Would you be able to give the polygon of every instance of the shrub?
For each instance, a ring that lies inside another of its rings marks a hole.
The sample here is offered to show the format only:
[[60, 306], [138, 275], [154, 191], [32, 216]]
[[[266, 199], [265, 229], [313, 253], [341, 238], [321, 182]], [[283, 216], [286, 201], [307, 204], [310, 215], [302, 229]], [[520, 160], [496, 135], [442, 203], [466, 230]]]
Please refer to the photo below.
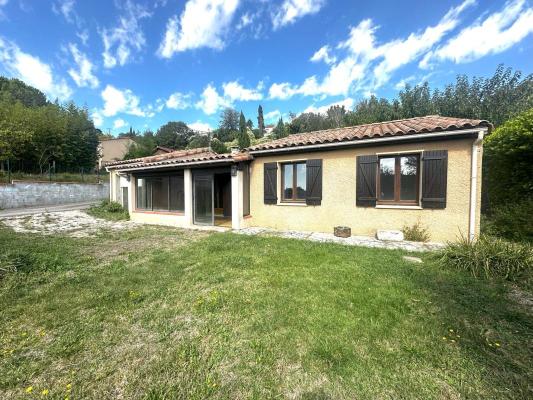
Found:
[[511, 201], [518, 201], [533, 196], [533, 165], [531, 161], [533, 157], [533, 108], [511, 119], [487, 136], [484, 146], [485, 173], [487, 182], [489, 204], [490, 208], [506, 204]]
[[430, 237], [428, 230], [418, 221], [417, 223], [411, 226], [404, 225], [402, 229], [404, 236], [405, 240], [419, 242], [425, 242], [429, 241]]
[[533, 225], [532, 221], [533, 205], [533, 199], [531, 198], [520, 202], [498, 207], [492, 210], [489, 216], [484, 217], [482, 221], [482, 231], [486, 234], [504, 238], [513, 241], [533, 243]]
[[484, 235], [482, 235], [478, 240], [473, 242], [464, 237], [457, 242], [450, 243], [436, 255], [443, 265], [451, 268], [468, 271], [475, 277], [484, 277], [488, 278], [499, 277], [507, 280], [516, 282], [522, 280], [527, 282], [531, 281], [533, 266], [533, 247], [529, 244], [520, 244]]
[[103, 200], [99, 205], [92, 206], [87, 212], [91, 215], [95, 217], [116, 221], [117, 220], [125, 220], [129, 219], [129, 215], [128, 211], [123, 208], [121, 204], [116, 202], [107, 200]]
[[218, 139], [217, 138], [213, 138], [211, 141], [211, 148], [214, 152], [220, 154], [227, 153], [230, 151], [229, 150], [225, 144]]

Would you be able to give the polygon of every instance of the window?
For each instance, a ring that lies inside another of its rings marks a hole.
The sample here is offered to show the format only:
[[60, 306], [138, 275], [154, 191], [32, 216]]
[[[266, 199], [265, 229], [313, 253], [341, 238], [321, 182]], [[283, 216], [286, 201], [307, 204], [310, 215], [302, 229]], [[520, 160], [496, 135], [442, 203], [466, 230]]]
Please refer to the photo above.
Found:
[[306, 198], [306, 162], [300, 162], [298, 163], [292, 163], [282, 164], [281, 174], [282, 178], [282, 196], [281, 194], [282, 201], [297, 202], [304, 202]]
[[158, 211], [169, 211], [184, 212], [184, 181], [183, 174], [165, 175], [158, 175], [142, 177], [137, 177], [136, 194], [136, 208], [141, 210]]
[[378, 184], [378, 202], [386, 204], [396, 203], [401, 204], [418, 204], [419, 190], [419, 155], [399, 155], [397, 156], [388, 156], [379, 158]]

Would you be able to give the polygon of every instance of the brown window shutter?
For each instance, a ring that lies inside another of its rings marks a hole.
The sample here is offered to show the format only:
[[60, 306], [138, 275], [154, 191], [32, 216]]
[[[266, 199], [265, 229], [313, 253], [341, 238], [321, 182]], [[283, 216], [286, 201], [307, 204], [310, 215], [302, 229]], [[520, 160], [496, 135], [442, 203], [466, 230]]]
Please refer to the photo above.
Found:
[[439, 209], [444, 209], [446, 205], [447, 179], [447, 168], [448, 154], [447, 150], [438, 150], [434, 151], [423, 151], [422, 184], [422, 208]]
[[277, 163], [264, 163], [264, 204], [277, 204]]
[[362, 207], [374, 207], [376, 204], [376, 178], [378, 157], [375, 155], [367, 155], [363, 156], [357, 156], [356, 187], [356, 205]]
[[322, 195], [322, 159], [312, 159], [306, 161], [306, 205], [321, 205]]

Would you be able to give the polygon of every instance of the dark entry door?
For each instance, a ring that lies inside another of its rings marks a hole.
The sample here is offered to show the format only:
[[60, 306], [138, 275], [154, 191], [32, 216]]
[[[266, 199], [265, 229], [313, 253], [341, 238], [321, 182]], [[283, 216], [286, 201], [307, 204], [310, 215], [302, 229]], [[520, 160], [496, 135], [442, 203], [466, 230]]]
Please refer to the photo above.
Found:
[[212, 174], [195, 174], [193, 179], [194, 223], [198, 225], [214, 225], [214, 199], [213, 176]]

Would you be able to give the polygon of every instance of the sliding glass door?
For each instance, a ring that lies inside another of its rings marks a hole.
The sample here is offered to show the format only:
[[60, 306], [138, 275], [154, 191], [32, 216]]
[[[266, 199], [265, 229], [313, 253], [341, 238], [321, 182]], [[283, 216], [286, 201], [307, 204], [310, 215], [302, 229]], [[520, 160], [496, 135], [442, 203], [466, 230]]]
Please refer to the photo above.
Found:
[[205, 174], [199, 173], [194, 175], [193, 183], [194, 223], [198, 225], [214, 225], [214, 185], [213, 174]]

